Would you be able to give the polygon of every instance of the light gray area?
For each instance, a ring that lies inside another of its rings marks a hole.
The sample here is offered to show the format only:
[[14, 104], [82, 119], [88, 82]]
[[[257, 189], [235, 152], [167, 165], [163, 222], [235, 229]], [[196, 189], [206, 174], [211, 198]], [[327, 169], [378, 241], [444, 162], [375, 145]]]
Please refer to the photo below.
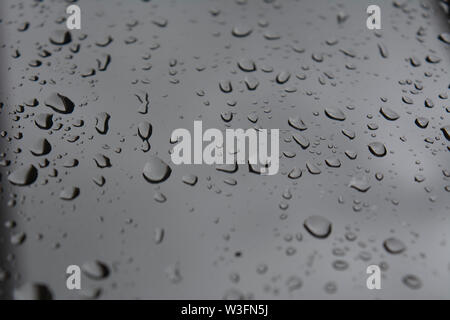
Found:
[[[14, 288], [23, 286], [18, 295], [28, 297], [30, 283], [43, 283], [56, 299], [76, 299], [94, 295], [92, 288], [102, 288], [98, 298], [109, 299], [213, 299], [251, 297], [261, 299], [299, 299], [450, 298], [449, 142], [441, 129], [450, 124], [449, 82], [450, 46], [437, 36], [448, 36], [449, 26], [442, 1], [373, 1], [153, 0], [149, 1], [81, 0], [76, 2], [82, 9], [82, 30], [71, 31], [72, 42], [63, 46], [50, 43], [53, 31], [66, 31], [64, 17], [69, 1], [0, 1], [0, 81], [1, 153], [0, 231], [0, 283], [3, 298], [12, 298]], [[280, 174], [266, 177], [249, 172], [247, 165], [240, 165], [237, 173], [225, 173], [207, 165], [173, 165], [169, 153], [171, 132], [177, 128], [193, 129], [193, 120], [203, 120], [203, 128], [280, 128]], [[141, 173], [154, 154], [171, 167], [170, 177], [159, 183], [149, 183]], [[39, 171], [35, 182], [27, 186], [13, 186], [8, 180], [9, 173], [32, 163]], [[331, 234], [323, 239], [312, 236], [302, 224], [308, 217], [317, 215], [331, 222]], [[82, 276], [82, 292], [66, 290], [66, 267], [71, 264], [89, 266]], [[48, 96], [56, 92], [75, 102], [73, 113], [61, 114], [44, 104]], [[366, 266], [374, 264], [382, 266], [382, 290], [366, 289]], [[366, 29], [367, 5], [378, 4], [381, 8], [382, 31]], [[150, 150], [144, 153], [137, 126], [144, 121], [151, 123]], [[48, 155], [36, 156], [29, 152], [39, 138], [46, 138], [52, 147]], [[47, 131], [34, 124], [39, 113], [53, 113], [53, 127]], [[380, 141], [388, 151], [384, 157], [374, 156], [367, 146]], [[325, 108], [339, 109], [345, 114], [345, 121], [333, 120], [325, 114]], [[245, 72], [237, 64], [242, 58], [254, 60], [257, 71]], [[96, 130], [96, 117], [105, 120], [105, 111], [110, 117], [105, 135]], [[308, 129], [300, 131], [289, 125], [288, 118], [300, 116]], [[394, 121], [386, 119], [379, 111], [382, 106], [394, 110], [400, 117]], [[311, 141], [305, 150], [291, 138], [299, 133]], [[100, 153], [110, 159], [111, 167], [99, 168], [95, 161]], [[420, 278], [420, 288], [404, 285], [409, 274]], [[232, 93], [221, 92], [218, 82], [231, 80]], [[303, 171], [301, 178], [291, 180], [287, 174], [296, 166]], [[275, 80], [282, 71], [292, 74], [287, 82], [280, 84]], [[260, 82], [255, 90], [247, 89], [245, 76]], [[196, 175], [199, 181], [193, 186], [182, 181], [186, 175]], [[415, 124], [419, 116], [430, 120], [426, 129]], [[307, 162], [320, 168], [321, 174], [308, 173]], [[222, 112], [233, 112], [231, 122], [222, 121]], [[100, 187], [92, 179], [103, 175], [106, 183]], [[100, 70], [108, 54], [112, 60], [104, 71]], [[40, 102], [36, 107], [24, 105], [35, 97]], [[330, 167], [325, 162], [336, 163], [332, 158], [340, 159], [340, 167]], [[425, 107], [426, 98], [433, 100], [433, 108]], [[353, 151], [358, 156], [353, 160], [344, 152]], [[236, 186], [223, 182], [229, 178], [237, 180]], [[51, 53], [49, 57], [38, 56], [43, 49]], [[68, 168], [75, 158], [79, 165]], [[27, 21], [28, 30], [19, 31]], [[39, 167], [47, 158], [49, 166]], [[237, 38], [234, 34], [252, 32]]]

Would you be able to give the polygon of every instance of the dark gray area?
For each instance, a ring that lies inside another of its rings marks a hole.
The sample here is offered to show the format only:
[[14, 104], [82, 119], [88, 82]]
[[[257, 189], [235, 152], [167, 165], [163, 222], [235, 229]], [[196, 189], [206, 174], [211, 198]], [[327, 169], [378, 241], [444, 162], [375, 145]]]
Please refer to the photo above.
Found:
[[[270, 299], [376, 299], [450, 298], [450, 222], [449, 91], [450, 41], [447, 5], [442, 1], [215, 0], [176, 0], [126, 1], [110, 0], [50, 1], [1, 0], [0, 5], [0, 287], [1, 298], [31, 298], [51, 296], [55, 299], [99, 298], [104, 299], [230, 299], [247, 298]], [[235, 173], [227, 173], [207, 165], [173, 165], [170, 155], [172, 130], [179, 128], [193, 129], [194, 120], [203, 120], [203, 128], [280, 128], [280, 172], [273, 176], [260, 176], [241, 164]], [[144, 166], [156, 156], [172, 168], [169, 176], [154, 184], [143, 177]], [[79, 265], [83, 270], [81, 291], [66, 289], [66, 266]], [[66, 30], [66, 7], [74, 1], [81, 9], [81, 30]], [[382, 269], [382, 290], [366, 289], [367, 266], [376, 264]], [[367, 5], [376, 3], [381, 9], [381, 30], [366, 29]], [[223, 92], [219, 84], [230, 80], [232, 92]], [[146, 138], [144, 121], [152, 125], [151, 137]], [[301, 146], [292, 138], [301, 136], [310, 143]], [[295, 180], [288, 175], [294, 169], [302, 175]]]

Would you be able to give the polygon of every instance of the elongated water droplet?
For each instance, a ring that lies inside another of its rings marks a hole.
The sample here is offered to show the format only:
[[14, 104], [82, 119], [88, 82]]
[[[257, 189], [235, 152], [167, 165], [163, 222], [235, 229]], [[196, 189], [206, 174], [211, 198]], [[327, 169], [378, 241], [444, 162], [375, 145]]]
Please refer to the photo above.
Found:
[[403, 252], [404, 250], [405, 252], [406, 247], [403, 242], [395, 238], [389, 238], [384, 241], [383, 245], [386, 250], [387, 251], [392, 254], [398, 254]]
[[297, 116], [298, 117], [289, 117], [288, 122], [290, 126], [301, 131], [308, 129], [306, 125], [301, 118]]
[[96, 119], [96, 123], [95, 128], [99, 134], [106, 134], [108, 130], [109, 126], [108, 124], [110, 117], [110, 115], [109, 114], [105, 112], [100, 112], [102, 113], [97, 114]]
[[340, 121], [344, 121], [346, 119], [345, 115], [342, 111], [342, 110], [335, 108], [325, 108], [325, 113], [329, 118]]
[[54, 110], [54, 111], [65, 114], [72, 113], [74, 109], [74, 103], [68, 98], [58, 93], [51, 93], [45, 101], [45, 105], [46, 105]]
[[276, 77], [276, 82], [279, 84], [283, 84], [287, 82], [290, 78], [291, 74], [287, 71], [281, 71]]
[[249, 59], [242, 59], [238, 61], [238, 66], [242, 71], [247, 72], [251, 72], [256, 70], [256, 65], [254, 61]]
[[308, 139], [302, 135], [301, 134], [297, 134], [292, 136], [295, 142], [303, 148], [301, 149], [307, 149], [310, 145], [310, 143]]
[[311, 162], [306, 162], [306, 166], [308, 171], [312, 174], [320, 174], [321, 172], [321, 171], [316, 165]]
[[230, 81], [228, 80], [224, 80], [219, 82], [219, 86], [222, 91], [222, 92], [226, 93], [230, 93], [232, 90], [232, 86]]
[[24, 186], [32, 184], [37, 178], [38, 174], [38, 170], [32, 165], [26, 165], [22, 167], [17, 169], [11, 173], [8, 177], [8, 179], [11, 183], [15, 185]]
[[330, 234], [332, 230], [332, 226], [331, 222], [327, 219], [321, 216], [314, 215], [307, 218], [304, 222], [304, 226], [307, 231], [312, 235], [317, 238], [327, 238]]
[[148, 140], [150, 137], [152, 133], [152, 126], [149, 122], [145, 121], [143, 121], [138, 124], [138, 133], [139, 137], [143, 140]]
[[385, 107], [381, 107], [380, 110], [380, 112], [387, 120], [394, 121], [398, 119], [399, 119], [399, 115], [393, 110], [391, 108]]
[[334, 157], [330, 157], [330, 158], [325, 159], [325, 163], [330, 167], [337, 168], [341, 166], [341, 163], [339, 159]]
[[48, 113], [39, 113], [35, 118], [35, 123], [38, 128], [42, 129], [47, 130], [51, 128], [53, 124], [53, 118], [52, 120], [53, 115]]
[[296, 167], [294, 168], [289, 172], [288, 177], [291, 179], [297, 179], [301, 177], [302, 175], [302, 170], [299, 168]]

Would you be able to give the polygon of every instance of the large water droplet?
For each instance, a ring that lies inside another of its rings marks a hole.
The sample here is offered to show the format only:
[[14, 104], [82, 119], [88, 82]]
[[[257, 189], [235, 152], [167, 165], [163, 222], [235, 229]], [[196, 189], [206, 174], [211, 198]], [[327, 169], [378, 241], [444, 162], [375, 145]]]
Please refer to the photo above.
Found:
[[152, 133], [152, 126], [149, 122], [145, 121], [143, 121], [138, 124], [138, 133], [139, 137], [143, 140], [148, 140], [150, 137]]
[[332, 225], [330, 221], [324, 217], [315, 215], [316, 216], [311, 216], [304, 221], [304, 226], [309, 233], [315, 237], [320, 238], [325, 238], [329, 236], [332, 230]]
[[242, 25], [237, 25], [232, 28], [232, 35], [234, 35], [236, 37], [245, 37], [251, 34], [253, 30], [248, 26], [244, 25], [240, 24]]
[[369, 149], [372, 154], [378, 157], [382, 157], [386, 155], [387, 151], [386, 148], [383, 143], [379, 142], [373, 142], [368, 145], [368, 147]]
[[15, 300], [52, 300], [52, 294], [49, 288], [45, 284], [33, 282], [28, 282], [15, 289], [14, 288], [13, 296]]
[[300, 134], [296, 135], [294, 135], [292, 136], [295, 142], [303, 148], [301, 149], [307, 149], [310, 145], [310, 143], [308, 139], [302, 135]]
[[57, 112], [65, 114], [72, 113], [75, 105], [74, 104], [69, 98], [58, 93], [51, 93], [45, 101], [45, 105], [46, 105], [51, 108]]
[[403, 252], [404, 250], [405, 252], [406, 247], [403, 242], [395, 238], [389, 238], [384, 241], [383, 245], [386, 250], [387, 251], [392, 254], [398, 254]]
[[307, 129], [307, 127], [306, 125], [301, 118], [297, 116], [298, 117], [289, 117], [288, 122], [290, 126], [294, 128], [302, 131]]
[[394, 121], [398, 119], [399, 119], [399, 115], [393, 110], [391, 108], [385, 107], [381, 107], [380, 110], [380, 112], [387, 120]]
[[342, 110], [335, 108], [325, 108], [325, 113], [329, 118], [340, 121], [344, 121], [346, 119], [345, 115], [342, 111]]
[[94, 156], [94, 160], [96, 164], [99, 168], [102, 168], [111, 167], [111, 163], [109, 158], [104, 155], [98, 153]]
[[417, 276], [413, 275], [407, 275], [403, 277], [402, 282], [409, 288], [415, 290], [420, 289], [422, 286], [422, 282]]
[[102, 262], [97, 260], [92, 260], [94, 261], [88, 261], [82, 264], [81, 269], [85, 275], [92, 279], [96, 280], [100, 280], [106, 278], [109, 274], [109, 269], [107, 265]]
[[158, 183], [163, 181], [167, 179], [170, 175], [171, 169], [164, 161], [159, 158], [155, 156], [151, 156], [149, 160], [145, 165], [143, 171], [143, 175], [146, 180], [151, 183]]
[[72, 41], [72, 37], [70, 31], [64, 30], [57, 30], [55, 31], [54, 31], [49, 39], [52, 44], [57, 45], [64, 45], [69, 43]]
[[110, 118], [110, 116], [109, 114], [105, 112], [100, 112], [102, 113], [97, 114], [96, 119], [96, 123], [95, 127], [98, 133], [102, 134], [106, 134], [108, 130], [108, 122]]
[[47, 130], [51, 128], [53, 124], [53, 115], [48, 113], [39, 113], [35, 118], [35, 124], [36, 124], [38, 128], [42, 129]]
[[447, 126], [442, 127], [441, 130], [444, 135], [446, 139], [450, 141], [450, 125], [445, 125]]
[[38, 172], [36, 168], [32, 165], [26, 165], [22, 167], [18, 169], [17, 169], [8, 176], [8, 179], [12, 184], [22, 186], [29, 185], [33, 183], [37, 178]]
[[31, 145], [30, 150], [31, 153], [36, 156], [40, 156], [48, 154], [51, 150], [51, 146], [47, 139], [43, 138], [40, 138], [37, 140]]
[[367, 176], [363, 175], [357, 175], [353, 176], [349, 184], [349, 187], [353, 188], [361, 192], [367, 192], [370, 188], [369, 180], [368, 180]]

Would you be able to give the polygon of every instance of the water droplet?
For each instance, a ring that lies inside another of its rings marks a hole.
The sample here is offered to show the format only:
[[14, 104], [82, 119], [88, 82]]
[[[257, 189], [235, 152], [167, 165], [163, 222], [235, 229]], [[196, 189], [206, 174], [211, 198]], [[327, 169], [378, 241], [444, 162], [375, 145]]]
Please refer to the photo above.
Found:
[[296, 167], [294, 168], [289, 172], [288, 177], [291, 179], [297, 179], [301, 177], [302, 175], [302, 170], [299, 168]]
[[387, 47], [382, 43], [379, 43], [378, 46], [379, 51], [381, 56], [384, 58], [388, 58], [389, 55]]
[[254, 61], [249, 59], [242, 59], [238, 61], [238, 66], [242, 71], [247, 72], [251, 72], [256, 70], [256, 65]]
[[368, 180], [367, 176], [363, 175], [357, 175], [353, 176], [349, 184], [349, 187], [353, 188], [361, 192], [367, 192], [370, 188], [369, 180]]
[[399, 119], [399, 115], [393, 110], [391, 108], [385, 107], [381, 107], [380, 110], [380, 112], [387, 120], [394, 121], [398, 119]]
[[320, 174], [321, 172], [321, 170], [314, 164], [310, 162], [306, 162], [306, 166], [308, 170], [311, 174]]
[[343, 271], [347, 269], [348, 269], [349, 266], [347, 262], [343, 260], [335, 260], [332, 264], [334, 269], [339, 271]]
[[426, 98], [424, 102], [425, 107], [429, 108], [433, 108], [434, 107], [434, 103], [430, 98]]
[[387, 151], [386, 148], [383, 143], [379, 142], [373, 142], [368, 145], [368, 147], [369, 149], [372, 154], [378, 157], [382, 157], [386, 155]]
[[109, 158], [99, 153], [94, 156], [94, 160], [96, 164], [99, 168], [102, 168], [111, 167], [111, 163]]
[[30, 148], [30, 152], [35, 156], [40, 156], [48, 154], [51, 150], [51, 146], [47, 139], [43, 138], [40, 138], [34, 142], [31, 146]]
[[68, 187], [61, 190], [59, 196], [60, 199], [65, 200], [72, 200], [76, 198], [80, 193], [80, 189], [77, 187], [71, 186], [73, 187]]
[[232, 35], [234, 35], [236, 37], [245, 37], [251, 34], [253, 30], [248, 26], [244, 25], [240, 24], [242, 25], [237, 25], [232, 28]]
[[49, 288], [45, 284], [33, 282], [28, 282], [19, 287], [14, 289], [13, 296], [15, 300], [52, 300], [52, 294]]
[[300, 145], [302, 149], [307, 149], [310, 145], [310, 143], [308, 139], [302, 135], [298, 134], [292, 136], [295, 142], [299, 145]]
[[276, 77], [276, 82], [279, 84], [283, 84], [287, 82], [290, 78], [291, 74], [287, 71], [281, 71]]
[[402, 282], [409, 288], [415, 290], [420, 289], [422, 286], [422, 282], [417, 276], [413, 275], [407, 275], [403, 277]]
[[74, 104], [69, 98], [58, 93], [51, 93], [45, 101], [45, 105], [46, 105], [54, 110], [54, 111], [65, 114], [72, 113], [75, 105]]
[[143, 121], [138, 124], [138, 133], [139, 137], [143, 140], [148, 140], [150, 137], [152, 133], [152, 126], [149, 122], [145, 121]]
[[72, 41], [72, 37], [70, 32], [66, 30], [57, 30], [53, 32], [49, 40], [54, 45], [65, 45], [71, 42]]
[[53, 115], [48, 113], [39, 113], [35, 118], [35, 124], [36, 124], [38, 128], [42, 129], [47, 130], [51, 128], [53, 124]]
[[336, 168], [341, 166], [341, 163], [339, 159], [334, 157], [329, 158], [325, 159], [325, 163], [330, 167], [332, 167]]
[[356, 136], [356, 135], [355, 131], [347, 129], [343, 129], [342, 132], [342, 133], [350, 139], [353, 140]]
[[20, 245], [24, 243], [26, 239], [26, 234], [23, 232], [19, 232], [11, 235], [10, 240], [11, 244], [14, 245]]
[[186, 184], [193, 186], [197, 183], [198, 179], [198, 177], [194, 175], [190, 174], [191, 175], [186, 175], [182, 177], [182, 181]]
[[155, 244], [159, 244], [162, 243], [163, 239], [164, 239], [165, 231], [163, 228], [155, 228], [154, 233], [154, 240]]
[[289, 117], [288, 122], [290, 126], [301, 131], [308, 129], [306, 125], [301, 118], [297, 116], [298, 117]]
[[402, 99], [403, 102], [407, 104], [412, 104], [414, 103], [412, 99], [411, 98], [407, 96], [403, 96]]
[[88, 261], [82, 264], [81, 269], [86, 276], [92, 279], [96, 280], [100, 280], [106, 278], [109, 274], [110, 272], [108, 266], [104, 263], [100, 261], [96, 260], [92, 260], [94, 261]]
[[450, 125], [445, 125], [447, 126], [442, 127], [441, 130], [444, 135], [446, 139], [450, 141]]
[[228, 173], [233, 173], [237, 171], [238, 169], [238, 167], [237, 163], [232, 163], [234, 164], [228, 164], [218, 165], [216, 166], [216, 170]]
[[166, 202], [167, 198], [163, 193], [159, 192], [155, 192], [154, 197], [153, 197], [155, 201], [160, 202], [158, 203], [162, 203]]
[[171, 169], [164, 161], [159, 158], [155, 156], [151, 156], [149, 160], [145, 165], [143, 171], [143, 175], [146, 180], [151, 183], [158, 183], [163, 181], [167, 179], [170, 175]]
[[438, 39], [447, 44], [450, 44], [450, 33], [441, 33], [440, 35], [439, 33]]
[[395, 238], [389, 238], [384, 241], [383, 245], [386, 250], [387, 251], [392, 254], [399, 254], [405, 251], [406, 247], [403, 242]]
[[325, 108], [325, 113], [329, 118], [340, 121], [344, 121], [346, 118], [344, 113], [339, 109], [329, 108]]
[[230, 81], [228, 80], [224, 80], [219, 82], [219, 86], [222, 92], [226, 93], [230, 93], [232, 90], [232, 86]]
[[15, 185], [24, 186], [32, 184], [37, 178], [38, 172], [36, 168], [32, 165], [26, 165], [22, 167], [18, 169], [17, 169], [8, 176], [8, 180], [13, 184]]
[[309, 233], [313, 236], [319, 238], [327, 238], [330, 234], [332, 230], [332, 225], [330, 221], [324, 217], [315, 215], [316, 216], [311, 216], [304, 221], [304, 226]]
[[423, 117], [418, 117], [417, 119], [416, 117], [415, 123], [418, 127], [422, 128], [426, 128], [428, 126], [429, 122], [429, 120], [427, 118]]
[[108, 130], [108, 122], [110, 118], [110, 116], [109, 114], [105, 112], [100, 112], [102, 113], [97, 114], [96, 119], [96, 123], [95, 128], [99, 134], [106, 134]]

